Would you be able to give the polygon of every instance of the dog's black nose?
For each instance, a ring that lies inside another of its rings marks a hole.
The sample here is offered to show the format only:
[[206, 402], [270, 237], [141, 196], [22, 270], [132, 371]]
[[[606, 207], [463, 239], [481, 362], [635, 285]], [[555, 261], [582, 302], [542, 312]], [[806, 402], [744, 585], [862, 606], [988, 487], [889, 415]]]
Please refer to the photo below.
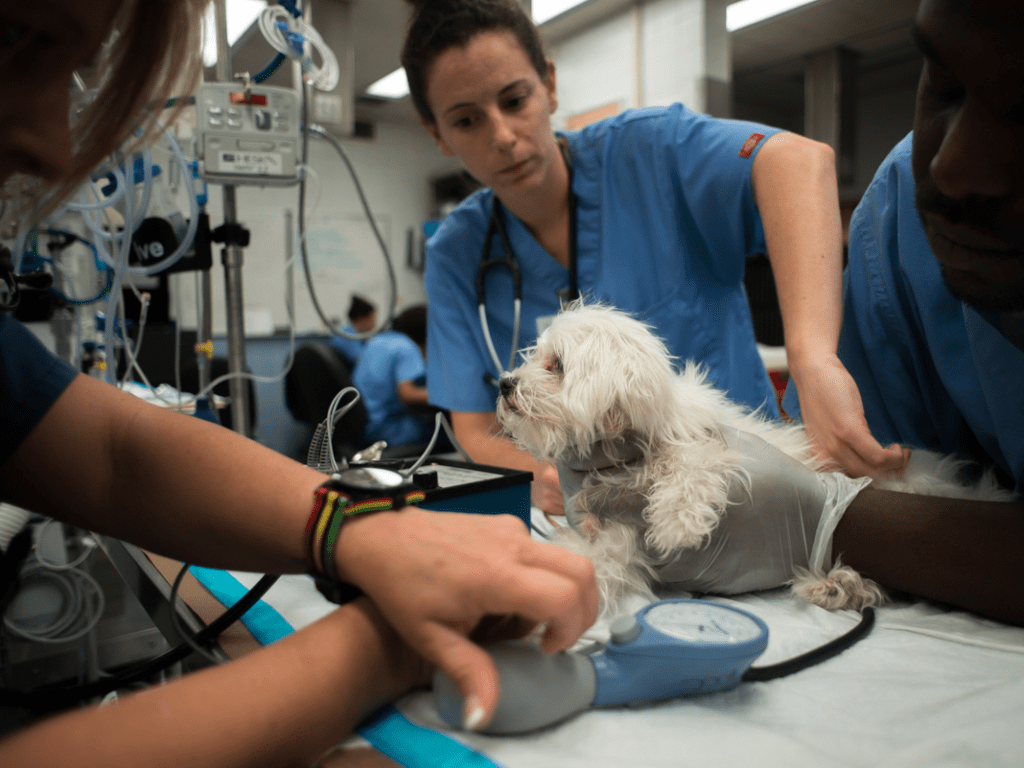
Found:
[[506, 398], [510, 396], [514, 391], [517, 383], [517, 379], [508, 373], [503, 373], [499, 381], [499, 388], [501, 396]]

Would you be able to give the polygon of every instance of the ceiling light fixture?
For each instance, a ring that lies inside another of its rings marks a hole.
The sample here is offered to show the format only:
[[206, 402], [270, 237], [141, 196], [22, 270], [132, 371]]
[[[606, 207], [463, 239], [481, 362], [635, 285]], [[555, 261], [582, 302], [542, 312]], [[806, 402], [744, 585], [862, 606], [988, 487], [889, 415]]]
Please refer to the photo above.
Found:
[[[233, 45], [254, 22], [267, 5], [266, 0], [228, 0], [226, 5], [227, 17], [227, 28], [228, 46]], [[211, 67], [216, 64], [218, 56], [214, 7], [212, 3], [207, 7], [203, 20], [203, 58], [205, 67]]]
[[561, 14], [585, 1], [586, 0], [532, 0], [531, 7], [533, 19], [536, 24], [541, 24], [550, 19]]
[[793, 9], [810, 3], [816, 0], [741, 0], [726, 6], [726, 29], [731, 32]]
[[399, 99], [406, 96], [410, 93], [406, 74], [404, 68], [400, 68], [391, 73], [372, 84], [364, 91], [368, 95], [382, 98], [393, 99]]

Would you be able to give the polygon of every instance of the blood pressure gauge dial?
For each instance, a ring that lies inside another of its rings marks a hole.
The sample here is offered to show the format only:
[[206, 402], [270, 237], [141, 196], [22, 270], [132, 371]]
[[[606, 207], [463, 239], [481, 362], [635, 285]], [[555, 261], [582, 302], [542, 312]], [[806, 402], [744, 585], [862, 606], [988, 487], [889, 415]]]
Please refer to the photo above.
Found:
[[737, 608], [702, 600], [675, 599], [652, 603], [633, 616], [620, 618], [611, 625], [611, 640], [604, 650], [590, 657], [598, 674], [594, 706], [603, 706], [725, 690], [738, 684], [743, 673], [767, 647], [768, 627], [758, 618]]
[[[483, 730], [489, 733], [520, 733], [544, 727], [590, 707], [602, 707], [645, 702], [730, 689], [739, 683], [743, 674], [768, 645], [768, 628], [762, 620], [740, 609], [704, 600], [674, 599], [655, 602], [632, 616], [623, 617], [612, 623], [609, 644], [591, 654], [571, 652], [546, 656], [537, 644], [523, 641], [494, 644], [488, 648], [499, 670], [501, 697], [494, 716]], [[450, 679], [438, 671], [434, 681], [434, 700], [441, 717], [456, 728], [461, 724], [462, 698]]]

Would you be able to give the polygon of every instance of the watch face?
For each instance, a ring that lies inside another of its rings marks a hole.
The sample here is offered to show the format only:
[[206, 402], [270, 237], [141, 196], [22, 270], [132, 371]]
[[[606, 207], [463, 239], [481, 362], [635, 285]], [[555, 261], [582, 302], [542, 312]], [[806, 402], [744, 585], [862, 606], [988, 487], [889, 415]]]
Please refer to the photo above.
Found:
[[734, 644], [750, 641], [760, 636], [764, 631], [756, 621], [744, 614], [713, 603], [701, 601], [670, 601], [653, 605], [643, 616], [648, 625], [664, 634], [677, 639], [693, 643], [722, 644]]
[[401, 485], [406, 482], [402, 475], [394, 471], [375, 467], [360, 467], [345, 470], [337, 476], [340, 481], [351, 487], [369, 490], [387, 490]]

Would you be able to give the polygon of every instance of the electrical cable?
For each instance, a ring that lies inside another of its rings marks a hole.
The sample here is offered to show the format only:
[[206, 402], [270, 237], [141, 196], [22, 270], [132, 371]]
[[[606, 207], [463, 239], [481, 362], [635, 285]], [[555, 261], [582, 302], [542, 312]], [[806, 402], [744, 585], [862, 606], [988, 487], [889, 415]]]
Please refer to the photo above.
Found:
[[[148, 679], [190, 655], [194, 651], [191, 646], [184, 642], [154, 658], [128, 667], [107, 678], [82, 685], [50, 685], [27, 691], [0, 688], [0, 706], [13, 706], [50, 711], [70, 707], [80, 702], [103, 696], [110, 692]], [[203, 629], [193, 635], [191, 639], [200, 645], [216, 637], [237, 620], [262, 598], [279, 577], [275, 575], [265, 575], [236, 603]]]
[[92, 576], [76, 567], [85, 560], [92, 551], [90, 546], [79, 559], [68, 565], [50, 563], [41, 557], [37, 547], [34, 553], [36, 563], [26, 566], [21, 573], [22, 591], [26, 584], [50, 584], [61, 597], [62, 609], [56, 616], [43, 622], [19, 620], [8, 615], [4, 617], [4, 628], [12, 635], [28, 641], [44, 644], [62, 644], [83, 638], [94, 630], [103, 616], [106, 604], [103, 590]]
[[852, 646], [870, 631], [875, 621], [875, 613], [873, 607], [866, 607], [862, 612], [860, 622], [843, 635], [818, 648], [785, 661], [770, 665], [748, 668], [741, 678], [744, 681], [768, 681], [793, 674], [830, 659]]
[[178, 593], [184, 577], [192, 565], [184, 562], [171, 587], [170, 603], [172, 622], [176, 631], [193, 650], [206, 658], [216, 666], [222, 662], [206, 648], [202, 647], [195, 641], [182, 624], [177, 608]]
[[[332, 400], [326, 417], [316, 428], [307, 455], [307, 466], [315, 468], [322, 472], [332, 474], [339, 471], [333, 447], [333, 430], [334, 424], [350, 411], [360, 399], [360, 395], [356, 387], [348, 386], [339, 391]], [[353, 398], [338, 412], [338, 407], [344, 396], [352, 392]]]
[[[330, 134], [322, 128], [308, 123], [308, 105], [304, 87], [302, 103], [303, 137], [302, 162], [303, 166], [308, 165], [308, 136], [312, 135], [329, 143], [342, 159], [348, 170], [372, 231], [383, 254], [389, 282], [390, 294], [388, 305], [388, 316], [379, 328], [389, 327], [394, 318], [394, 307], [397, 296], [397, 281], [392, 261], [386, 245], [377, 225], [366, 197], [352, 163], [340, 143]], [[300, 242], [300, 249], [307, 285], [312, 303], [320, 319], [333, 334], [349, 339], [362, 340], [372, 337], [379, 329], [364, 333], [351, 334], [337, 327], [325, 314], [316, 295], [306, 240], [305, 215], [305, 179], [302, 178], [299, 185], [298, 225]]]
[[[34, 555], [39, 564], [49, 570], [56, 571], [70, 570], [76, 568], [85, 562], [95, 547], [95, 542], [90, 539], [87, 544], [85, 540], [82, 540], [86, 547], [85, 551], [75, 560], [67, 564], [54, 563], [45, 559], [36, 547]], [[47, 518], [40, 526], [36, 535], [41, 539], [45, 535], [45, 531], [48, 526], [58, 521], [53, 518]]]
[[1021, 646], [1002, 643], [997, 643], [956, 634], [951, 632], [945, 632], [914, 626], [887, 623], [879, 625], [881, 629], [908, 632], [913, 633], [954, 643], [1021, 655], [1024, 655], [1024, 650]]
[[469, 463], [474, 463], [467, 453], [461, 446], [456, 439], [453, 431], [444, 413], [439, 411], [435, 416], [435, 427], [431, 438], [426, 448], [412, 466], [405, 470], [399, 471], [399, 474], [406, 478], [412, 477], [417, 469], [424, 463], [432, 451], [438, 438], [442, 425], [457, 452]]

